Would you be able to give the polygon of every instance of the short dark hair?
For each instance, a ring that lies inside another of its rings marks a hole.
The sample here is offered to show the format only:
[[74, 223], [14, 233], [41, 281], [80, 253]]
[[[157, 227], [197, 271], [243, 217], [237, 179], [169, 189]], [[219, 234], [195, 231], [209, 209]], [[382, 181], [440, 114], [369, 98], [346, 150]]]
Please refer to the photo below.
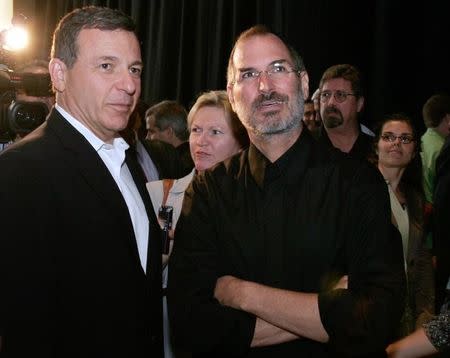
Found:
[[188, 140], [189, 134], [187, 127], [187, 113], [186, 109], [182, 105], [175, 101], [167, 100], [158, 103], [149, 108], [144, 115], [147, 121], [149, 116], [153, 115], [155, 119], [155, 124], [160, 130], [164, 130], [170, 127], [173, 129], [175, 134], [177, 138], [183, 141]]
[[445, 116], [450, 113], [450, 96], [447, 94], [435, 94], [428, 99], [424, 105], [422, 110], [424, 123], [427, 128], [434, 128], [439, 126]]
[[233, 59], [235, 51], [239, 42], [248, 38], [258, 36], [263, 36], [271, 34], [277, 37], [284, 43], [288, 50], [294, 66], [295, 70], [300, 72], [305, 71], [305, 68], [303, 60], [294, 47], [287, 43], [283, 36], [276, 33], [270, 30], [267, 26], [263, 25], [256, 25], [241, 33], [237, 39], [231, 52], [229, 58], [227, 72], [227, 85], [233, 84], [235, 80], [235, 71]]
[[128, 16], [119, 10], [105, 7], [89, 6], [76, 9], [64, 16], [59, 22], [54, 32], [51, 53], [51, 58], [58, 58], [65, 63], [68, 68], [72, 68], [77, 58], [78, 50], [78, 43], [77, 41], [79, 33], [84, 29], [97, 29], [105, 31], [122, 30], [135, 33], [136, 27], [134, 21]]
[[323, 74], [319, 84], [319, 87], [321, 90], [325, 82], [332, 79], [343, 78], [351, 83], [352, 90], [354, 94], [358, 97], [364, 96], [363, 89], [363, 82], [361, 73], [358, 68], [352, 65], [348, 64], [337, 64], [339, 65], [334, 65], [328, 68]]

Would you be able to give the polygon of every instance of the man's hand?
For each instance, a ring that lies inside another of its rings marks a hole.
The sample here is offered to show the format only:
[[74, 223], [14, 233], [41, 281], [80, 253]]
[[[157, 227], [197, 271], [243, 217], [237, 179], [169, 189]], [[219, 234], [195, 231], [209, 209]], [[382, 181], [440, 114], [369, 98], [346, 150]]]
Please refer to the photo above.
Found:
[[340, 279], [334, 287], [334, 289], [348, 289], [348, 277], [349, 276], [345, 275], [340, 278]]
[[170, 229], [172, 230], [169, 230], [168, 236], [170, 240], [169, 245], [169, 253], [167, 254], [162, 254], [162, 268], [164, 269], [167, 265], [171, 254], [173, 249], [174, 241], [174, 229]]

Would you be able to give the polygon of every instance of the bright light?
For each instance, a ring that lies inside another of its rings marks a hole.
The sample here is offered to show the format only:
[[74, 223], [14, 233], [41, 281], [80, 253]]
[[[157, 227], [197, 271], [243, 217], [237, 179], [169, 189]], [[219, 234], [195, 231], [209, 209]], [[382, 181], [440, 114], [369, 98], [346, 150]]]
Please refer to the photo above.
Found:
[[29, 39], [27, 31], [21, 27], [14, 26], [7, 30], [4, 36], [4, 40], [3, 49], [10, 51], [18, 51], [26, 47], [28, 44]]

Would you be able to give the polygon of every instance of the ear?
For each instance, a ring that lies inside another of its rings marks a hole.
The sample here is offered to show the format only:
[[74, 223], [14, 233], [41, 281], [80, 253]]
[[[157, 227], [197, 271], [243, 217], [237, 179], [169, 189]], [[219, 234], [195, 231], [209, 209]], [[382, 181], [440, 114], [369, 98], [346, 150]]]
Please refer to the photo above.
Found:
[[227, 92], [229, 101], [232, 107], [233, 111], [235, 111], [235, 103], [234, 99], [233, 90], [234, 85], [232, 84], [228, 84], [227, 87]]
[[364, 104], [365, 100], [363, 96], [361, 96], [358, 98], [357, 105], [357, 111], [358, 113], [361, 112], [364, 106]]
[[173, 128], [169, 126], [164, 130], [167, 131], [169, 137], [172, 138], [173, 138], [175, 134]]
[[65, 80], [67, 69], [67, 68], [64, 62], [57, 58], [54, 58], [50, 61], [49, 66], [49, 72], [50, 74], [53, 87], [56, 92], [63, 92], [65, 89]]
[[302, 71], [299, 76], [300, 76], [303, 99], [306, 100], [309, 96], [309, 77], [306, 71]]

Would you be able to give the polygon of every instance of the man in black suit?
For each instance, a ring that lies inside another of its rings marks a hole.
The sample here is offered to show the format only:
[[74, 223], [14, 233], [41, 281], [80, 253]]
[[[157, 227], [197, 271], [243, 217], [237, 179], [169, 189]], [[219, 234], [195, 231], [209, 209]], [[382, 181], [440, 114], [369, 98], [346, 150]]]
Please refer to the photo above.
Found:
[[141, 127], [145, 113], [141, 113], [144, 106], [140, 100], [140, 109], [136, 108], [131, 115], [126, 129], [120, 133], [130, 146], [129, 153], [135, 155], [145, 177], [147, 182], [164, 179], [178, 179], [188, 174], [193, 168], [185, 168], [181, 160], [180, 156], [175, 147], [167, 143], [160, 140], [147, 140], [145, 136], [141, 136]]
[[133, 21], [119, 11], [105, 8], [89, 7], [73, 11], [61, 20], [55, 32], [49, 69], [56, 96], [56, 104], [45, 123], [21, 141], [10, 147], [0, 157], [0, 214], [3, 225], [0, 240], [0, 279], [3, 285], [0, 300], [0, 335], [2, 339], [1, 355], [15, 357], [112, 357], [162, 357], [161, 258], [160, 233], [138, 164], [127, 153], [128, 144], [117, 134], [124, 129], [140, 95], [142, 59]]
[[191, 172], [194, 166], [190, 151], [189, 140], [189, 131], [187, 127], [187, 118], [188, 114], [183, 105], [175, 101], [165, 100], [154, 105], [147, 110], [145, 114], [145, 121], [148, 132], [146, 138], [150, 141], [161, 141], [169, 144], [175, 148], [179, 158], [179, 165], [184, 176]]

